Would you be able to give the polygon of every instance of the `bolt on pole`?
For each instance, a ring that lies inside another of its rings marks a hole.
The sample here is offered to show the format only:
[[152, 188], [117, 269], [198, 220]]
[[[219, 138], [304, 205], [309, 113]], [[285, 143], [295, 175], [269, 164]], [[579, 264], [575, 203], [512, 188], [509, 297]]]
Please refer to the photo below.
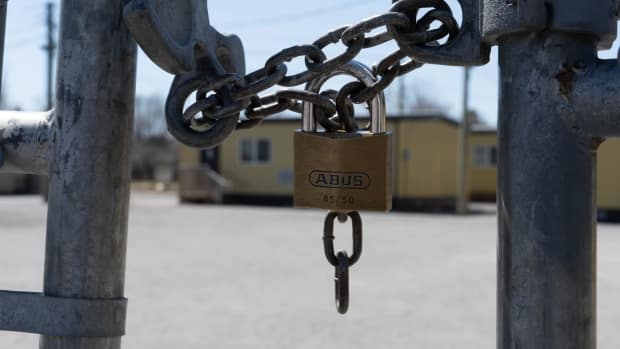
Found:
[[[44, 295], [54, 297], [93, 299], [118, 299], [124, 296], [125, 263], [130, 177], [130, 148], [133, 126], [136, 68], [136, 46], [123, 22], [123, 0], [63, 0], [61, 8], [61, 24], [56, 102], [56, 117], [49, 175], [50, 181], [45, 264]], [[120, 349], [121, 337], [90, 338], [41, 336], [40, 349]]]

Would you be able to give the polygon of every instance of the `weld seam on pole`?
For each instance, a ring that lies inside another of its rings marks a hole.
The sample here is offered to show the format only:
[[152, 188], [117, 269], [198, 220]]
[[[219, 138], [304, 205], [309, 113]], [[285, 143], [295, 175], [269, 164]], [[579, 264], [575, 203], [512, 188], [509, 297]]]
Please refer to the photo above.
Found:
[[19, 332], [64, 337], [119, 337], [125, 335], [127, 304], [127, 299], [82, 299], [49, 297], [39, 293], [0, 291], [0, 330], [5, 331]]

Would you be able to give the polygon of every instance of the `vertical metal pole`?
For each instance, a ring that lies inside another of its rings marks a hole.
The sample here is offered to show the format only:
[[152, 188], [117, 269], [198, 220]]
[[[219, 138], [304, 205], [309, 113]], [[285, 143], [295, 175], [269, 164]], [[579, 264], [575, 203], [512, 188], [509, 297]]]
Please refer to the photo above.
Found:
[[597, 140], [580, 131], [572, 122], [578, 118], [568, 96], [573, 87], [576, 74], [572, 67], [595, 65], [597, 52], [595, 36], [544, 31], [540, 33], [506, 36], [500, 40], [500, 61], [501, 89], [499, 119], [499, 198], [498, 299], [498, 325], [497, 347], [501, 349], [596, 349], [596, 270], [595, 171]]
[[[122, 11], [125, 0], [62, 0], [56, 107], [56, 122], [50, 170], [50, 183], [46, 249], [44, 292], [50, 296], [95, 299], [112, 299], [124, 296], [125, 263], [130, 175], [130, 147], [133, 124], [136, 68], [136, 46], [124, 25]], [[76, 338], [41, 336], [40, 349], [119, 349], [121, 344], [121, 338]]]
[[458, 137], [458, 158], [457, 181], [457, 205], [456, 209], [458, 214], [466, 214], [468, 211], [468, 197], [467, 186], [469, 142], [468, 142], [470, 130], [469, 107], [469, 95], [470, 67], [465, 67], [464, 70], [463, 95], [463, 111], [462, 122], [460, 123]]

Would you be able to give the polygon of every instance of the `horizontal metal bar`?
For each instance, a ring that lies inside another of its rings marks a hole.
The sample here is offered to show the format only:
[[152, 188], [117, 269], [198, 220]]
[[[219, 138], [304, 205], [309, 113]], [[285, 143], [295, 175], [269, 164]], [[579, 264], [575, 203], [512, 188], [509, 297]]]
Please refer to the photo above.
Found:
[[49, 168], [50, 145], [49, 143], [52, 125], [54, 121], [54, 116], [53, 111], [42, 112], [0, 111], [0, 151], [4, 159], [3, 163], [0, 161], [0, 173], [25, 173], [43, 175], [47, 175]]
[[66, 337], [117, 337], [125, 334], [127, 299], [96, 300], [49, 297], [39, 293], [0, 291], [0, 330]]
[[574, 122], [577, 129], [581, 132], [594, 137], [607, 137], [620, 136], [620, 63], [616, 60], [604, 60], [590, 66], [566, 66], [563, 72], [556, 77], [567, 98], [576, 112], [577, 118]]

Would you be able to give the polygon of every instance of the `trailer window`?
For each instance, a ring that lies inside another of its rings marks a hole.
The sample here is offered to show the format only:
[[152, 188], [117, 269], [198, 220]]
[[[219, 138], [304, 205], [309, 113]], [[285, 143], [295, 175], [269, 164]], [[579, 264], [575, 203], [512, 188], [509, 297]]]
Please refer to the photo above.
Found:
[[245, 138], [240, 141], [240, 157], [241, 163], [246, 164], [252, 165], [261, 164], [266, 164], [271, 162], [271, 140], [264, 138]]
[[498, 154], [497, 147], [493, 145], [475, 145], [474, 149], [473, 160], [474, 166], [478, 168], [485, 168], [496, 167], [498, 159]]

